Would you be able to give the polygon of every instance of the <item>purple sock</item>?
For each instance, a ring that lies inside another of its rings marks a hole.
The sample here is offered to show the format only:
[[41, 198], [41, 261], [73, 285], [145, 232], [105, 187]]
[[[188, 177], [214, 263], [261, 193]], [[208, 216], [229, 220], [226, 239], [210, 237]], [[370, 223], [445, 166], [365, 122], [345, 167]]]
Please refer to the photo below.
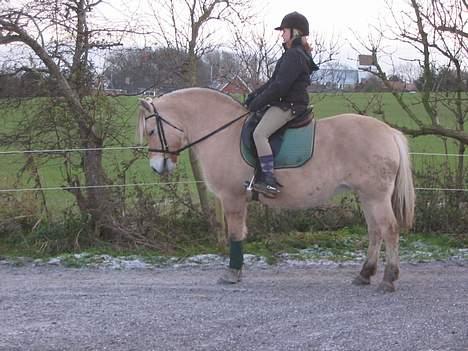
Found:
[[273, 155], [265, 155], [267, 156], [263, 156], [259, 157], [261, 169], [263, 174], [268, 177], [268, 176], [271, 177], [273, 176], [274, 164], [274, 160]]

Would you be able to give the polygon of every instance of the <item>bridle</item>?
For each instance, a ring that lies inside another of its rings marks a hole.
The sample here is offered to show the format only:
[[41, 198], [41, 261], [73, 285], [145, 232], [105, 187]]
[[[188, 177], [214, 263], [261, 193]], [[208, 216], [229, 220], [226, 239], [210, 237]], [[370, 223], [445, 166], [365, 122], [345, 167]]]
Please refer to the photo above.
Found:
[[145, 117], [145, 122], [149, 119], [154, 117], [156, 120], [156, 129], [150, 132], [150, 137], [154, 132], [156, 130], [158, 134], [162, 149], [152, 148], [148, 148], [148, 151], [152, 152], [156, 152], [163, 153], [165, 162], [168, 159], [167, 154], [172, 155], [178, 156], [181, 152], [207, 139], [213, 135], [223, 130], [239, 120], [251, 113], [249, 111], [238, 117], [232, 120], [206, 135], [176, 150], [169, 150], [169, 149], [164, 128], [164, 123], [171, 127], [183, 133], [184, 131], [180, 128], [176, 126], [169, 121], [167, 119], [160, 115], [152, 101], [151, 104], [155, 112]]
[[166, 160], [166, 154], [178, 155], [183, 150], [179, 149], [174, 151], [170, 151], [167, 142], [167, 140], [164, 129], [163, 124], [164, 123], [177, 130], [183, 133], [182, 129], [176, 126], [160, 115], [153, 103], [151, 103], [154, 110], [154, 113], [150, 115], [145, 117], [145, 122], [149, 119], [154, 117], [156, 121], [156, 128], [151, 131], [149, 135], [152, 136], [152, 135], [156, 129], [162, 147], [162, 149], [148, 148], [148, 151], [153, 152], [159, 152], [164, 154]]

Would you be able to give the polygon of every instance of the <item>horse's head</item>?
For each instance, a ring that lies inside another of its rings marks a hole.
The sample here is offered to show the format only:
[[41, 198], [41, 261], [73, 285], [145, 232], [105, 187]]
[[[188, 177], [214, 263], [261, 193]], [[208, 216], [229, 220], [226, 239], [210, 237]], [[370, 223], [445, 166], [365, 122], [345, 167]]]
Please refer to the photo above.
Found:
[[137, 136], [141, 143], [146, 138], [148, 142], [149, 150], [150, 167], [156, 172], [161, 175], [172, 172], [176, 167], [178, 152], [182, 145], [185, 137], [183, 130], [177, 123], [171, 119], [170, 109], [164, 106], [164, 103], [159, 103], [158, 99], [140, 99], [140, 110], [137, 131]]

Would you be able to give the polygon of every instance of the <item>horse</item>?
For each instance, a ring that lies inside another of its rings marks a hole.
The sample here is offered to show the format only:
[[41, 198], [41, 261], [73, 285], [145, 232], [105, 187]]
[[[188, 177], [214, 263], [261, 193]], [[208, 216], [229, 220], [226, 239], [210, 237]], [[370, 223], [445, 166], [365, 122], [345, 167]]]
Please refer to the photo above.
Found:
[[[276, 169], [275, 176], [282, 187], [280, 193], [274, 198], [260, 197], [260, 201], [270, 207], [294, 209], [312, 208], [323, 205], [335, 195], [344, 191], [351, 191], [357, 194], [367, 224], [369, 241], [367, 256], [359, 273], [351, 283], [358, 285], [368, 285], [376, 273], [381, 243], [385, 241], [385, 268], [382, 280], [377, 289], [384, 292], [393, 292], [400, 272], [399, 249], [400, 230], [410, 229], [413, 223], [415, 197], [407, 141], [401, 132], [374, 118], [349, 113], [316, 120], [315, 152], [312, 159], [299, 168]], [[243, 259], [242, 242], [247, 236], [246, 218], [248, 197], [243, 183], [252, 177], [254, 170], [242, 158], [239, 149], [243, 121], [249, 113], [243, 105], [228, 95], [212, 89], [195, 87], [177, 90], [155, 98], [140, 99], [137, 133], [140, 142], [147, 140], [150, 167], [159, 175], [170, 173], [175, 169], [179, 153], [190, 146], [200, 164], [204, 180], [209, 188], [221, 201], [224, 211], [230, 245], [230, 261], [219, 281], [225, 283], [237, 283], [241, 281]]]

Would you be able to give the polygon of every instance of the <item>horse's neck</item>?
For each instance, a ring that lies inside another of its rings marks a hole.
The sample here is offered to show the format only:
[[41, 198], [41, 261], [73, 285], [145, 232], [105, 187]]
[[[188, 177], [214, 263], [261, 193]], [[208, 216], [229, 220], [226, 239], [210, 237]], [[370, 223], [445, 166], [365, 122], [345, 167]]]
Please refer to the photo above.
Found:
[[[220, 131], [212, 135], [206, 139], [195, 144], [192, 148], [198, 161], [200, 162], [206, 180], [216, 187], [219, 176], [225, 177], [226, 175], [217, 171], [220, 169], [242, 167], [242, 161], [239, 150], [240, 134], [244, 119], [240, 119], [231, 125]], [[191, 116], [188, 131], [190, 131], [188, 138], [190, 143], [196, 142], [221, 127], [241, 116], [246, 112], [240, 108], [229, 112], [220, 111], [219, 115], [208, 111], [206, 115]], [[211, 112], [215, 110], [210, 108]]]
[[[221, 138], [226, 139], [226, 143], [232, 141], [227, 139], [235, 138], [238, 135], [240, 135], [240, 129], [243, 123], [243, 119], [228, 126], [225, 126], [241, 116], [246, 112], [241, 108], [230, 108], [226, 111], [221, 108], [213, 107], [207, 107], [206, 112], [196, 114], [192, 114], [186, 119], [185, 123], [187, 126], [187, 135], [189, 143], [193, 143], [197, 142], [196, 147], [203, 147], [203, 143], [207, 144], [205, 141]], [[198, 142], [197, 141], [209, 135], [214, 132], [216, 132], [205, 140]]]

